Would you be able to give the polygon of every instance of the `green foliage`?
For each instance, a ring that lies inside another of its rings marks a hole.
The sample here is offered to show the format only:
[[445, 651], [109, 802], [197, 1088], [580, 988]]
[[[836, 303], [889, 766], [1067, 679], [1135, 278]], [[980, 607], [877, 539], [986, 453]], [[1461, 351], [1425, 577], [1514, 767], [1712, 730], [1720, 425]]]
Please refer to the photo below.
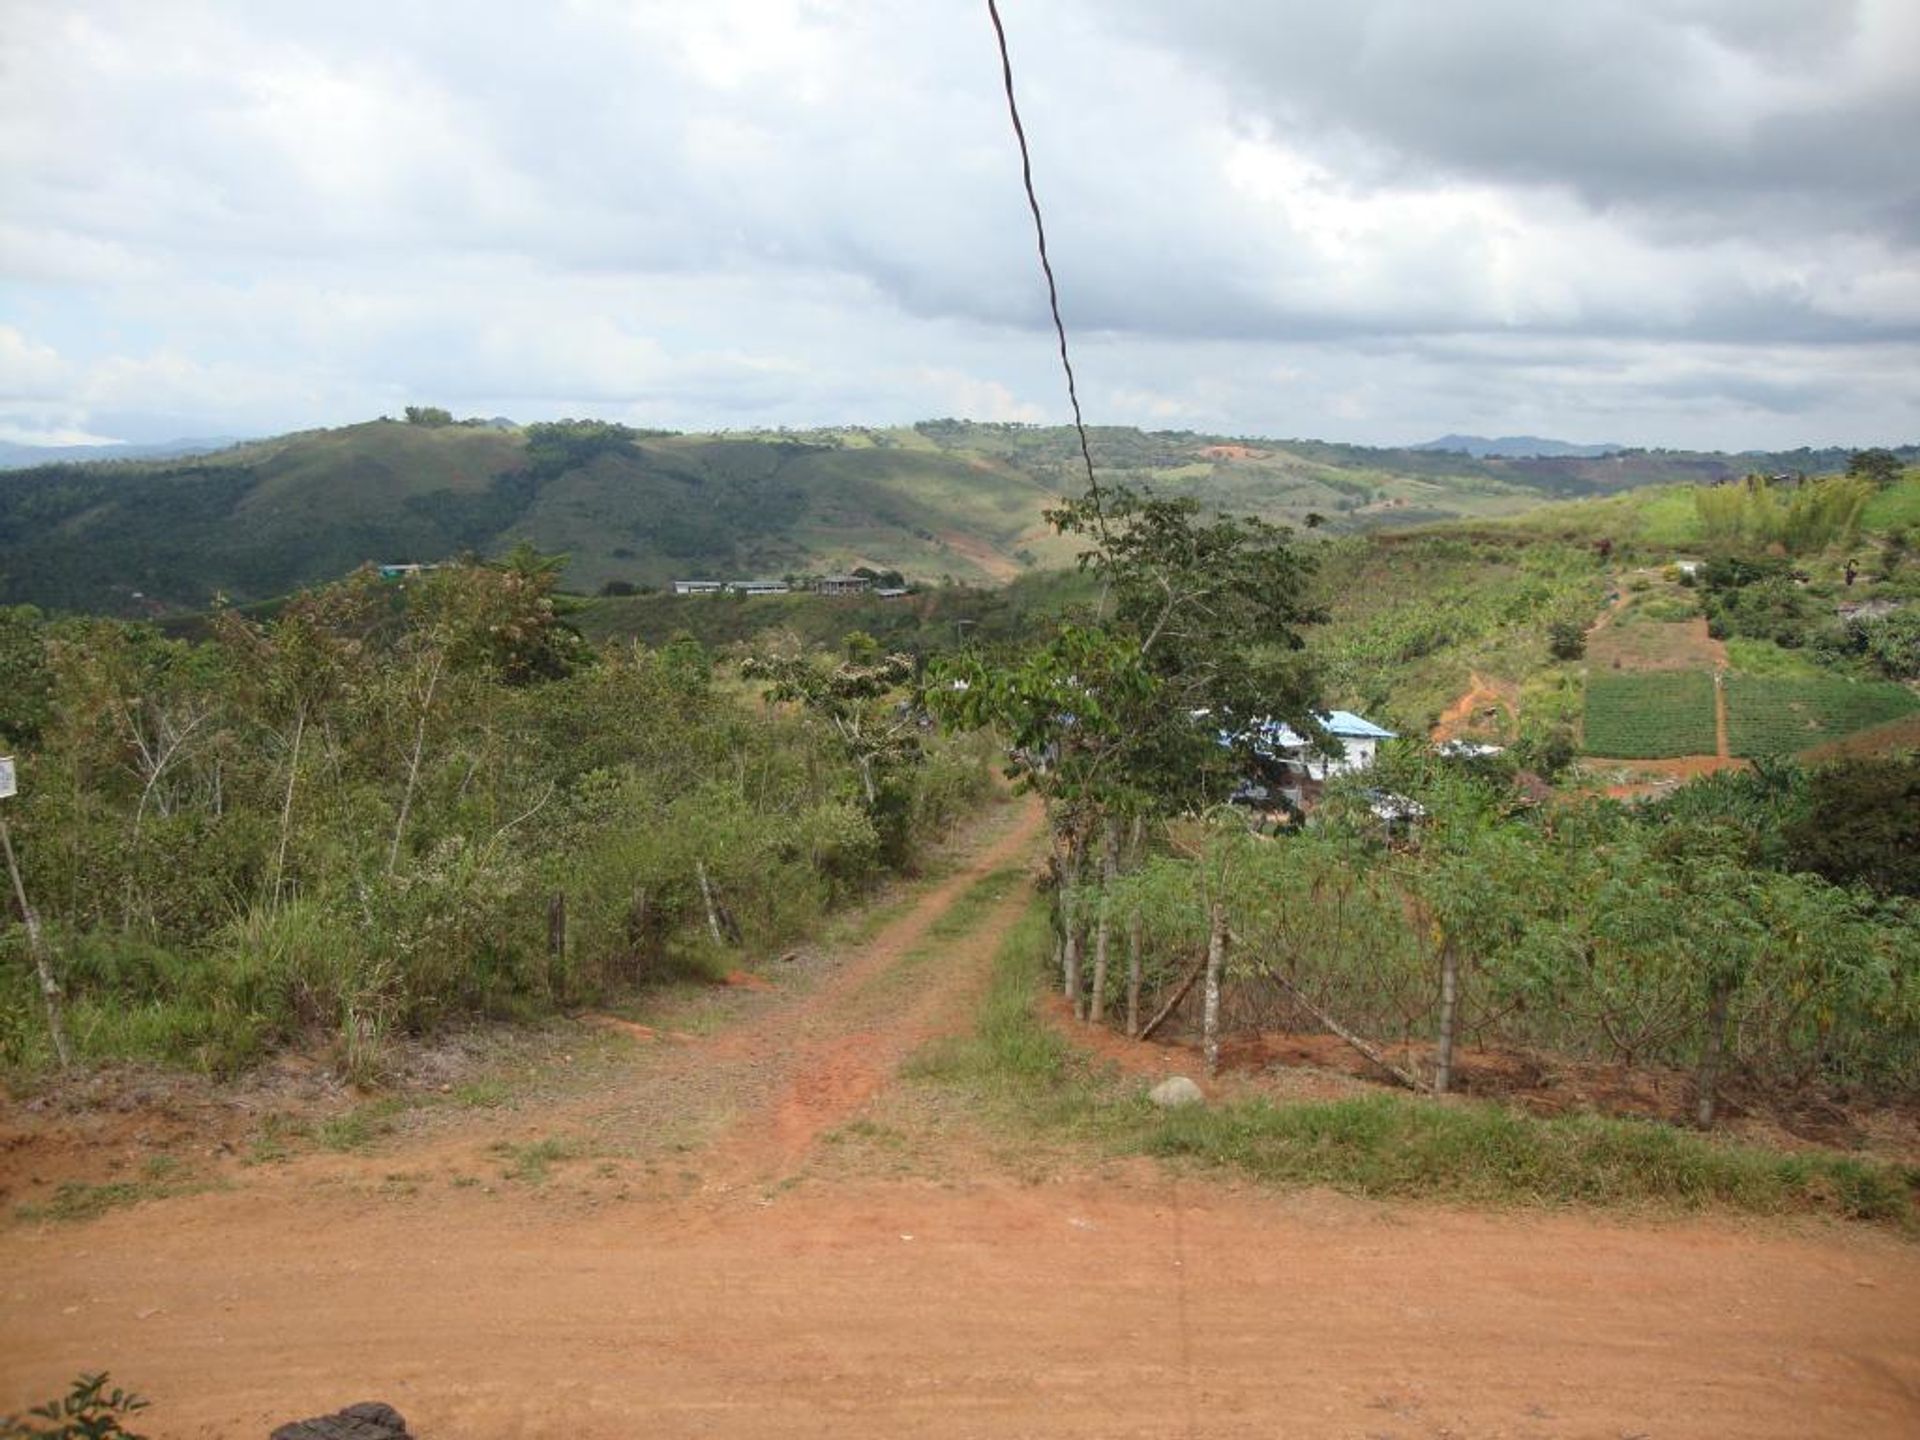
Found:
[[1548, 650], [1553, 659], [1565, 661], [1575, 660], [1584, 656], [1586, 648], [1585, 628], [1575, 621], [1559, 620], [1548, 624]]
[[1816, 773], [1811, 781], [1806, 811], [1785, 829], [1782, 838], [1792, 867], [1817, 873], [1837, 885], [1863, 884], [1882, 895], [1920, 896], [1920, 756], [1908, 756], [1846, 761]]
[[1865, 482], [1878, 489], [1885, 489], [1900, 479], [1902, 468], [1899, 458], [1885, 448], [1871, 448], [1856, 452], [1849, 457], [1846, 470], [1847, 477]]
[[[1482, 1204], [1583, 1204], [1830, 1215], [1908, 1228], [1914, 1223], [1909, 1178], [1898, 1168], [1845, 1156], [1775, 1151], [1708, 1140], [1664, 1125], [1586, 1115], [1542, 1119], [1494, 1104], [1470, 1100], [1446, 1105], [1391, 1094], [1328, 1102], [1231, 1101], [1162, 1112], [1143, 1102], [1137, 1082], [1103, 1074], [1035, 1012], [1049, 936], [1037, 905], [1006, 939], [974, 1036], [920, 1056], [909, 1072], [927, 1082], [961, 1088], [1004, 1121], [1052, 1134], [1088, 1136], [1116, 1149], [1198, 1162], [1276, 1183], [1325, 1185], [1377, 1197], [1431, 1197]], [[1290, 965], [1296, 983], [1317, 984], [1317, 973], [1304, 962]]]
[[[166, 639], [148, 627], [103, 621], [21, 621], [46, 677], [35, 743], [21, 753], [22, 792], [9, 811], [28, 886], [52, 942], [77, 1050], [86, 1061], [133, 1057], [230, 1075], [291, 1041], [327, 1046], [340, 1073], [364, 1083], [383, 1077], [389, 1041], [471, 1016], [516, 1017], [584, 1003], [623, 985], [720, 967], [697, 877], [705, 869], [732, 945], [787, 944], [892, 868], [912, 865], [921, 845], [985, 795], [983, 742], [910, 732], [923, 763], [886, 770], [870, 808], [858, 764], [829, 725], [744, 705], [696, 644], [592, 654], [566, 629], [550, 599], [554, 565], [528, 550], [499, 565], [452, 565], [399, 588], [364, 575], [291, 601], [265, 622], [222, 611], [198, 643]], [[49, 1063], [22, 931], [0, 926], [0, 1062], [17, 1071]], [[558, 895], [568, 916], [564, 947], [549, 945], [548, 915]], [[894, 713], [877, 693], [863, 699], [892, 722]]]
[[1834, 677], [1795, 679], [1732, 674], [1725, 679], [1730, 749], [1734, 755], [1746, 757], [1794, 754], [1828, 740], [1904, 716], [1920, 708], [1920, 698], [1902, 686]]
[[1587, 683], [1582, 747], [1587, 754], [1618, 758], [1648, 759], [1714, 753], [1717, 745], [1713, 677], [1701, 671], [1592, 674]]
[[448, 410], [442, 407], [409, 405], [404, 408], [403, 414], [407, 424], [426, 428], [439, 428], [454, 424], [454, 418]]
[[1758, 548], [1778, 546], [1791, 555], [1810, 555], [1835, 544], [1848, 545], [1857, 537], [1865, 509], [1875, 490], [1874, 482], [1852, 475], [1800, 484], [1788, 500], [1762, 475], [1749, 475], [1742, 486], [1720, 486], [1696, 490], [1694, 497], [1703, 537], [1710, 546]]
[[149, 1400], [117, 1387], [108, 1390], [109, 1373], [104, 1372], [77, 1376], [67, 1394], [32, 1408], [25, 1417], [13, 1416], [0, 1420], [0, 1440], [141, 1440], [141, 1436], [125, 1428], [122, 1420], [149, 1406]]

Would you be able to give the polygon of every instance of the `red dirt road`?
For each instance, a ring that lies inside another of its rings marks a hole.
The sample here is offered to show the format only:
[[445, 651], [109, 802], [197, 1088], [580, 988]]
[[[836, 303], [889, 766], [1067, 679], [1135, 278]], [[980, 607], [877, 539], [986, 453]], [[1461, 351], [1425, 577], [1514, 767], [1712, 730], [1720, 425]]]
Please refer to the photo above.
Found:
[[[389, 1400], [430, 1440], [481, 1437], [1145, 1437], [1771, 1437], [1920, 1435], [1920, 1247], [1874, 1232], [1808, 1225], [1625, 1222], [1591, 1214], [1478, 1214], [1177, 1178], [1149, 1163], [1062, 1162], [1037, 1172], [999, 1162], [990, 1141], [896, 1178], [805, 1165], [890, 1077], [915, 1040], [959, 1024], [1020, 897], [1012, 895], [929, 961], [926, 929], [965, 888], [1036, 838], [1030, 813], [807, 994], [763, 996], [770, 1007], [731, 1032], [673, 1047], [635, 1045], [622, 1086], [536, 1114], [466, 1116], [462, 1130], [399, 1138], [373, 1157], [317, 1157], [235, 1173], [231, 1190], [144, 1204], [85, 1224], [7, 1223], [0, 1231], [0, 1411], [40, 1399], [81, 1368], [104, 1368], [157, 1400], [140, 1427], [154, 1437], [263, 1437], [274, 1424], [368, 1397]], [[604, 1138], [627, 1109], [654, 1127], [641, 1087], [686, 1084], [708, 1069], [730, 1115], [671, 1141], [563, 1161], [545, 1184], [504, 1183], [476, 1157], [495, 1136], [583, 1126]]]

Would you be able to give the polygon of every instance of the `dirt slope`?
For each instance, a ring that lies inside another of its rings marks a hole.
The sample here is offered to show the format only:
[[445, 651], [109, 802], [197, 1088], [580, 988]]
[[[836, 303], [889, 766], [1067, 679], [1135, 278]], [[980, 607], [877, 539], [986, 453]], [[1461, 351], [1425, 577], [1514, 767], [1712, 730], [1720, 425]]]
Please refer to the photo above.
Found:
[[[806, 1169], [805, 1158], [876, 1093], [919, 1040], [958, 1025], [1022, 896], [1013, 889], [958, 939], [930, 951], [929, 931], [972, 881], [1025, 856], [1038, 842], [1038, 815], [1024, 810], [966, 864], [803, 993], [776, 992], [736, 1027], [709, 1039], [635, 1046], [624, 1079], [529, 1114], [468, 1116], [367, 1158], [321, 1157], [239, 1173], [227, 1191], [148, 1204], [83, 1225], [13, 1223], [0, 1230], [0, 1411], [39, 1398], [77, 1369], [102, 1367], [157, 1398], [143, 1428], [155, 1436], [262, 1437], [275, 1423], [363, 1398], [388, 1399], [427, 1437], [964, 1436], [1741, 1437], [1920, 1434], [1920, 1249], [1879, 1234], [1719, 1223], [1627, 1224], [1587, 1215], [1485, 1215], [1179, 1180], [1148, 1164], [1110, 1164], [1020, 1179], [978, 1154], [971, 1169], [895, 1180]], [[542, 1184], [504, 1180], [493, 1148], [556, 1133], [589, 1143]]]

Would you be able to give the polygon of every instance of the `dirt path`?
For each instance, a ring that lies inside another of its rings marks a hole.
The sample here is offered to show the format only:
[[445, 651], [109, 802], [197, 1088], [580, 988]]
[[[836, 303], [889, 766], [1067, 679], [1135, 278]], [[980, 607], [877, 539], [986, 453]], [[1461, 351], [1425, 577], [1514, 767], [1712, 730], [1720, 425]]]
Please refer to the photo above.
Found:
[[1504, 710], [1506, 717], [1505, 725], [1511, 726], [1515, 719], [1515, 687], [1490, 681], [1477, 671], [1471, 671], [1467, 690], [1441, 714], [1429, 737], [1435, 743], [1456, 739], [1473, 730], [1486, 713], [1495, 709]]
[[[622, 1440], [635, 1436], [842, 1437], [1483, 1437], [1896, 1436], [1920, 1433], [1920, 1248], [1874, 1232], [1719, 1223], [1628, 1224], [1586, 1214], [1475, 1214], [1181, 1179], [1142, 1161], [1008, 1173], [983, 1145], [961, 1167], [888, 1178], [807, 1168], [923, 1039], [964, 1024], [996, 941], [1024, 902], [1018, 885], [976, 899], [964, 926], [953, 909], [979, 881], [1031, 855], [1040, 823], [1030, 808], [811, 987], [752, 997], [760, 1007], [717, 1037], [639, 1045], [608, 1084], [522, 1115], [470, 1115], [363, 1159], [323, 1157], [236, 1174], [232, 1189], [146, 1204], [87, 1223], [0, 1227], [0, 1412], [39, 1398], [81, 1368], [103, 1368], [156, 1398], [141, 1427], [154, 1437], [263, 1437], [274, 1424], [367, 1397], [393, 1402], [428, 1440], [503, 1436]], [[557, 1135], [586, 1141], [579, 1154], [555, 1154], [547, 1180], [505, 1179], [493, 1151]]]

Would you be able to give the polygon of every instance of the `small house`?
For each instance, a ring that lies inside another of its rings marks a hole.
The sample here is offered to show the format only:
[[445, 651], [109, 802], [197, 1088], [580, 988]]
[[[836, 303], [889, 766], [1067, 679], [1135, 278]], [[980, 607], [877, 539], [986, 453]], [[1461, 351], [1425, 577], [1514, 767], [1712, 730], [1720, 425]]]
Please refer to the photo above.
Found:
[[1293, 811], [1306, 812], [1318, 803], [1327, 779], [1370, 770], [1382, 742], [1398, 736], [1352, 712], [1335, 710], [1314, 716], [1328, 735], [1340, 744], [1338, 756], [1321, 750], [1316, 741], [1281, 722], [1259, 721], [1250, 730], [1260, 773], [1243, 784], [1233, 797], [1237, 802], [1258, 805], [1278, 800]]
[[775, 595], [789, 593], [791, 588], [787, 582], [781, 580], [761, 579], [759, 580], [738, 580], [727, 582], [726, 589], [733, 593], [745, 595]]
[[814, 588], [817, 593], [826, 596], [842, 596], [863, 594], [873, 586], [869, 577], [857, 575], [827, 575], [816, 581]]
[[674, 580], [672, 583], [674, 595], [705, 595], [722, 593], [725, 588], [724, 582], [716, 580]]

